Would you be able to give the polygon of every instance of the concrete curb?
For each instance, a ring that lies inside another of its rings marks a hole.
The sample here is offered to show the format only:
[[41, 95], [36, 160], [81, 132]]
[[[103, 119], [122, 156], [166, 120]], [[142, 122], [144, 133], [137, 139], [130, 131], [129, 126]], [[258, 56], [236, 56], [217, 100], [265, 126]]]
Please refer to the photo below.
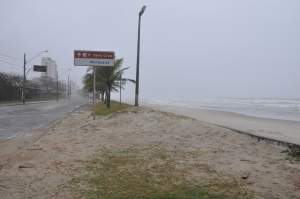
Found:
[[[21, 103], [9, 103], [7, 104], [0, 104], [0, 107], [11, 106], [15, 106], [24, 105]], [[27, 104], [36, 104], [43, 103], [47, 103], [53, 100], [48, 100], [50, 101], [40, 101], [26, 102], [25, 106]]]
[[300, 145], [295, 143], [293, 143], [286, 141], [279, 140], [263, 136], [253, 134], [249, 132], [243, 131], [236, 129], [221, 125], [214, 124], [210, 123], [210, 124], [215, 125], [219, 127], [227, 129], [235, 132], [249, 136], [255, 139], [257, 139], [258, 142], [263, 141], [269, 143], [276, 144], [280, 146], [295, 147], [300, 147]]

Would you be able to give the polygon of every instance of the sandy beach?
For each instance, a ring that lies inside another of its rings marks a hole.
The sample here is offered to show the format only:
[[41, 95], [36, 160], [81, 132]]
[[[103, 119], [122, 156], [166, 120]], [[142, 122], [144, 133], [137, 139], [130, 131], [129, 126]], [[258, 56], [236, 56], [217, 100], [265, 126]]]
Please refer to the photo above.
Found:
[[214, 110], [191, 108], [180, 107], [176, 106], [157, 105], [149, 104], [145, 104], [145, 105], [155, 109], [169, 112], [173, 113], [187, 116], [206, 122], [217, 125], [226, 127], [247, 133], [263, 137], [281, 141], [290, 143], [300, 145], [300, 122], [296, 121], [273, 119], [254, 117], [236, 113]]
[[[130, 155], [134, 157], [135, 164], [131, 165], [123, 160], [121, 167], [115, 167], [119, 177], [127, 170], [129, 176], [134, 176], [138, 174], [140, 169], [145, 169], [142, 173], [148, 172], [149, 178], [153, 175], [158, 177], [155, 172], [167, 172], [156, 167], [160, 165], [173, 165], [172, 175], [177, 176], [176, 183], [184, 182], [195, 183], [217, 187], [217, 183], [224, 182], [228, 194], [234, 194], [234, 198], [246, 198], [242, 193], [250, 194], [248, 198], [300, 198], [300, 164], [287, 159], [287, 154], [282, 152], [287, 148], [269, 143], [259, 142], [255, 139], [228, 129], [187, 117], [159, 111], [151, 108], [145, 107], [141, 108], [132, 108], [104, 117], [99, 117], [93, 122], [90, 111], [85, 110], [74, 112], [67, 117], [45, 128], [36, 130], [30, 135], [16, 137], [16, 138], [0, 143], [0, 199], [36, 198], [40, 199], [65, 198], [87, 198], [84, 194], [88, 186], [82, 183], [74, 189], [74, 179], [79, 179], [87, 174], [86, 165], [95, 162], [95, 156], [103, 162], [109, 153], [111, 157], [118, 157], [126, 151], [126, 157]], [[109, 175], [111, 170], [107, 169], [105, 175]], [[138, 167], [133, 167], [137, 163]]]

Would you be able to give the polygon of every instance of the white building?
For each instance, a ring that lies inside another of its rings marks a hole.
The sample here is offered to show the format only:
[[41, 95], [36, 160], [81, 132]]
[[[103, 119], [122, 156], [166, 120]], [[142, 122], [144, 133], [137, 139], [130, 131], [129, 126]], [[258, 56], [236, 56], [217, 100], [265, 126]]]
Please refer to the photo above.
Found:
[[48, 57], [42, 57], [41, 60], [41, 65], [46, 65], [47, 67], [47, 71], [46, 73], [42, 73], [42, 76], [46, 76], [50, 77], [55, 80], [57, 79], [57, 67], [56, 63], [52, 58]]

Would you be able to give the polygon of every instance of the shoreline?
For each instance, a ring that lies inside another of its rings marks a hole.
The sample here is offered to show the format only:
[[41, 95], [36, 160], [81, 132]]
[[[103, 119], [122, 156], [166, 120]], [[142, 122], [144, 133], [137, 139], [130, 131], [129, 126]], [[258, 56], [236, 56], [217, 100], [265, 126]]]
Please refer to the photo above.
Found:
[[146, 104], [159, 105], [167, 105], [186, 108], [201, 109], [216, 111], [222, 111], [227, 112], [236, 113], [248, 116], [261, 118], [294, 121], [300, 122], [300, 100], [293, 98], [282, 99], [278, 98], [232, 98], [220, 97], [218, 98], [201, 98], [193, 100], [186, 100], [164, 99], [145, 99], [142, 101]]
[[216, 110], [195, 108], [189, 108], [171, 105], [160, 105], [147, 103], [143, 103], [146, 107], [150, 107], [159, 110], [173, 113], [190, 117], [195, 119], [222, 127], [237, 131], [248, 135], [270, 140], [273, 141], [283, 142], [289, 144], [300, 146], [300, 122], [296, 121], [275, 119], [255, 117], [237, 113]]

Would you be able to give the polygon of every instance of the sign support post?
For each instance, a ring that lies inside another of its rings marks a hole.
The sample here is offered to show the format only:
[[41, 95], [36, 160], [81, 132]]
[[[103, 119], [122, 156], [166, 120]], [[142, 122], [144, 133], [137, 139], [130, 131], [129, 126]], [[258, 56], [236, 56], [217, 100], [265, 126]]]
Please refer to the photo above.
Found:
[[96, 68], [97, 67], [93, 66], [93, 110], [94, 108], [93, 115], [93, 120], [95, 120], [96, 110], [95, 98], [96, 88]]
[[121, 95], [122, 95], [121, 91], [122, 87], [122, 74], [120, 74], [120, 89], [119, 87], [120, 91], [120, 106], [122, 104], [122, 100]]

